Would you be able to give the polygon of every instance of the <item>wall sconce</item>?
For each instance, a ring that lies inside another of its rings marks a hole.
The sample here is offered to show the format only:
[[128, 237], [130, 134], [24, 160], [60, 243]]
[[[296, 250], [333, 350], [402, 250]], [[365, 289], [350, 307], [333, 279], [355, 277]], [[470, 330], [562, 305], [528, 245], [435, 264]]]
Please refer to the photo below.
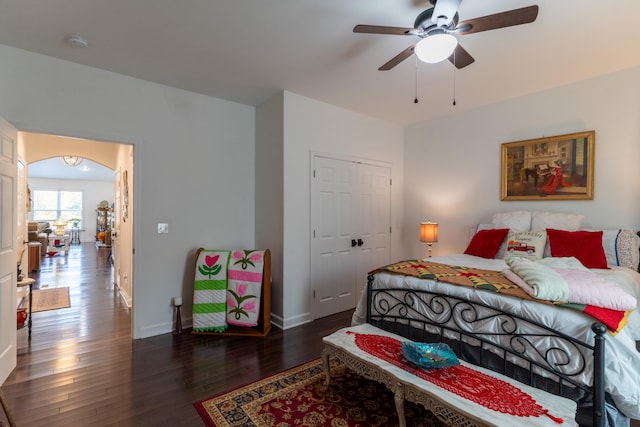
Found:
[[427, 243], [428, 247], [428, 257], [431, 257], [432, 248], [432, 244], [438, 241], [438, 224], [429, 221], [427, 222], [422, 222], [420, 225], [420, 241]]
[[66, 155], [62, 157], [64, 162], [68, 165], [71, 166], [76, 166], [82, 162], [82, 158], [81, 158], [77, 156]]

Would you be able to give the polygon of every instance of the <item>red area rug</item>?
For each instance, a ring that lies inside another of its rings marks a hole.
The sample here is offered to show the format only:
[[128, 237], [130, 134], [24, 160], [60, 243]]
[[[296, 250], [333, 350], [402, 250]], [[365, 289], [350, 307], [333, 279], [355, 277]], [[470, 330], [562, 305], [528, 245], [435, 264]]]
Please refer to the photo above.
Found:
[[[218, 427], [239, 426], [247, 427], [286, 426], [302, 426], [315, 427], [326, 426], [347, 427], [384, 426], [397, 426], [398, 422], [393, 395], [386, 387], [374, 381], [367, 380], [354, 373], [336, 360], [332, 360], [332, 378], [328, 388], [324, 386], [325, 377], [321, 360], [318, 359], [228, 392], [213, 397], [194, 404], [206, 425]], [[407, 426], [420, 427], [440, 427], [445, 426], [435, 416], [421, 406], [405, 401], [405, 411]]]

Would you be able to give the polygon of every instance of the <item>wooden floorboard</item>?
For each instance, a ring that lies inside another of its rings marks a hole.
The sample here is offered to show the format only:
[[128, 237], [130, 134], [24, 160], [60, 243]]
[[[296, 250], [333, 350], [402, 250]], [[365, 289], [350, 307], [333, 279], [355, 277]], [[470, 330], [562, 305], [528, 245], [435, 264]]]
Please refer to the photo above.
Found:
[[[352, 311], [336, 314], [284, 332], [274, 327], [267, 337], [234, 337], [191, 335], [187, 331], [179, 336], [167, 334], [140, 340], [131, 340], [130, 312], [113, 285], [112, 268], [104, 251], [98, 251], [93, 244], [71, 245], [68, 256], [43, 257], [40, 272], [29, 275], [37, 279], [34, 288], [69, 286], [70, 290], [71, 308], [34, 313], [32, 339], [28, 340], [26, 327], [18, 330], [18, 366], [2, 387], [18, 426], [202, 426], [202, 421], [193, 406], [195, 402], [259, 379], [318, 357], [322, 347], [321, 338], [350, 323]], [[0, 420], [6, 424], [3, 414]]]

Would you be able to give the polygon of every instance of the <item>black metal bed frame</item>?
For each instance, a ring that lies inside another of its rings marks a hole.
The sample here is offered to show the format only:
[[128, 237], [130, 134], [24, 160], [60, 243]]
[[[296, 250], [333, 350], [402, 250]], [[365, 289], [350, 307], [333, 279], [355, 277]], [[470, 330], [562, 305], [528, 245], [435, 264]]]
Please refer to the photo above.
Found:
[[[447, 343], [461, 359], [492, 370], [527, 384], [576, 401], [579, 409], [576, 419], [579, 425], [605, 426], [604, 353], [606, 326], [597, 322], [593, 323], [591, 328], [595, 335], [594, 345], [586, 343], [537, 322], [483, 303], [432, 291], [391, 288], [373, 288], [374, 276], [369, 274], [367, 292], [367, 323], [415, 341]], [[578, 379], [579, 375], [589, 372], [589, 356], [593, 356], [593, 386], [588, 386]]]

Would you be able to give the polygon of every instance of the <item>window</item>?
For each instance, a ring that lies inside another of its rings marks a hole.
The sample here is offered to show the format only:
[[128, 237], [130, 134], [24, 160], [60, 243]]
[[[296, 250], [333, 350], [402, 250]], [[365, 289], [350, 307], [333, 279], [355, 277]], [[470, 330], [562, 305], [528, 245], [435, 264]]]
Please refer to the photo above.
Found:
[[34, 190], [33, 193], [33, 221], [46, 221], [53, 222], [58, 219], [62, 219], [68, 221], [72, 219], [82, 219], [82, 192], [74, 191]]

